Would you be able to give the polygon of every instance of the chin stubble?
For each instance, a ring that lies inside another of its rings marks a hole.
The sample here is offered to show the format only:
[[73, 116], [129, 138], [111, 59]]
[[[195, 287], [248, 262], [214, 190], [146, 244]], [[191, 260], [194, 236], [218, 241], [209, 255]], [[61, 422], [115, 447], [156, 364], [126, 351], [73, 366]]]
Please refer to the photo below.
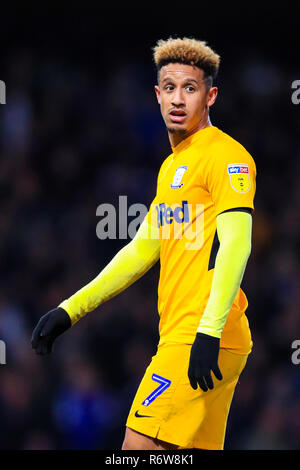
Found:
[[167, 127], [168, 132], [172, 134], [174, 134], [176, 132], [179, 134], [184, 134], [186, 133], [186, 129], [176, 129], [172, 127]]

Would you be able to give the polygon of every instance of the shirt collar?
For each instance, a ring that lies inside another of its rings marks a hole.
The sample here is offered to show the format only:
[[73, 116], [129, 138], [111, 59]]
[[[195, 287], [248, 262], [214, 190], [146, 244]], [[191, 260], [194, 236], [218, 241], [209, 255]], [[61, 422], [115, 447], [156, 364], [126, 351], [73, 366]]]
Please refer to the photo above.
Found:
[[211, 133], [212, 131], [217, 129], [216, 126], [209, 126], [207, 127], [199, 130], [189, 136], [174, 147], [171, 147], [175, 158], [182, 150], [183, 150], [190, 146], [191, 145], [196, 141], [205, 137]]

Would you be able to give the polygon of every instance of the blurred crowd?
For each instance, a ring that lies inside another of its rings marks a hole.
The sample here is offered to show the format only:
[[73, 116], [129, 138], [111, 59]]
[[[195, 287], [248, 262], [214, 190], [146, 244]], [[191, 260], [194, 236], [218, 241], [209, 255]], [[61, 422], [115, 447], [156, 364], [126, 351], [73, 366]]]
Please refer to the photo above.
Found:
[[[118, 209], [118, 195], [127, 195], [128, 205], [139, 202], [149, 206], [155, 194], [157, 173], [162, 161], [170, 152], [167, 135], [154, 94], [155, 72], [151, 62], [128, 59], [114, 64], [102, 75], [90, 66], [85, 67], [51, 55], [42, 56], [21, 45], [7, 56], [3, 70], [7, 89], [6, 104], [0, 106], [0, 337], [6, 344], [6, 365], [0, 365], [0, 449], [116, 449], [121, 447], [127, 415], [137, 387], [156, 348], [158, 338], [157, 289], [159, 266], [155, 265], [145, 276], [125, 291], [88, 315], [57, 341], [52, 356], [37, 357], [29, 345], [32, 331], [39, 318], [92, 279], [129, 240], [117, 239], [100, 240], [96, 235], [97, 207], [103, 203], [112, 203]], [[278, 61], [251, 51], [241, 60], [222, 65], [218, 80], [219, 96], [211, 112], [212, 123], [239, 141], [254, 157], [257, 167], [257, 181], [252, 252], [242, 285], [250, 302], [247, 313], [255, 345], [240, 379], [229, 417], [225, 449], [298, 449], [300, 440], [300, 367], [292, 362], [292, 341], [300, 339], [299, 290], [300, 273], [299, 258], [300, 177], [299, 110], [291, 101], [291, 81], [298, 78]]]

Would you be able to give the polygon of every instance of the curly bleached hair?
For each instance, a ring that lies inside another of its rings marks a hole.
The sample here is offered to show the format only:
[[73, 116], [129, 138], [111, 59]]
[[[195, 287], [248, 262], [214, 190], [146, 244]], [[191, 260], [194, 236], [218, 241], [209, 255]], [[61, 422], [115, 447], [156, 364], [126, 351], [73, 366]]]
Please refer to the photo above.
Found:
[[216, 77], [218, 72], [220, 61], [220, 56], [213, 51], [207, 44], [205, 41], [202, 41], [191, 38], [170, 38], [166, 40], [159, 40], [153, 50], [153, 57], [159, 76], [159, 72], [162, 67], [170, 63], [178, 63], [196, 66], [204, 71], [204, 78], [211, 78], [211, 83]]

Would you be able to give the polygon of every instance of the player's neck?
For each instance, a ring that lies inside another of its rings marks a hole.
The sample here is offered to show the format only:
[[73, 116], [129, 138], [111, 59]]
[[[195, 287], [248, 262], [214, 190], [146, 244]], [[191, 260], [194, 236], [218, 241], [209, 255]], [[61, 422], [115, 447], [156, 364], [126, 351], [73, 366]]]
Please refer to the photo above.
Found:
[[185, 132], [172, 132], [168, 131], [168, 133], [170, 144], [172, 148], [176, 147], [181, 142], [196, 132], [207, 127], [213, 126], [208, 115], [207, 120], [203, 123], [201, 123], [195, 128], [189, 131]]

